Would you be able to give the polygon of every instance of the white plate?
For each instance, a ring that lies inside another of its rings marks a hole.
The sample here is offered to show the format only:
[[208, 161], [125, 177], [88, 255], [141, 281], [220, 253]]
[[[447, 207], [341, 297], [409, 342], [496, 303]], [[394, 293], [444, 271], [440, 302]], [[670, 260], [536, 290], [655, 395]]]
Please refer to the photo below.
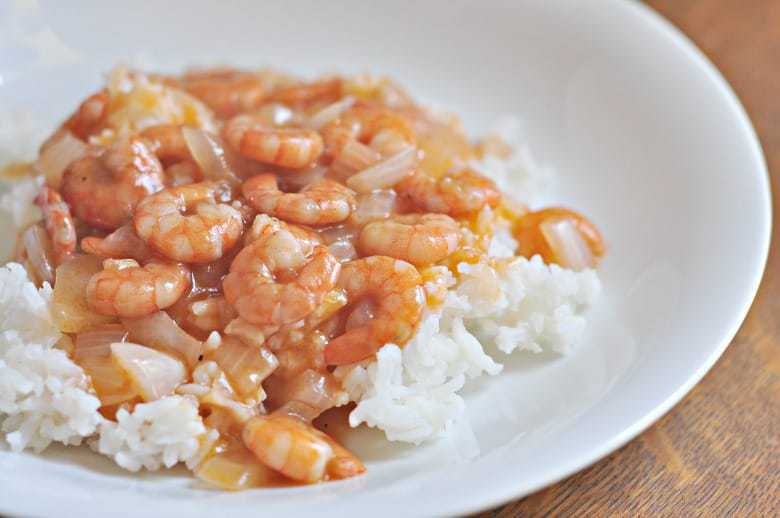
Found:
[[44, 457], [0, 453], [0, 512], [58, 516], [64, 508], [74, 515], [207, 515], [256, 516], [260, 514], [427, 515], [471, 512], [520, 497], [573, 473], [626, 443], [675, 404], [709, 369], [735, 334], [756, 292], [768, 249], [771, 217], [767, 174], [756, 136], [733, 92], [706, 59], [678, 32], [641, 5], [621, 1], [405, 2], [132, 2], [120, 13], [111, 2], [56, 3], [14, 2], [0, 14], [1, 106], [25, 108], [51, 124], [63, 117], [117, 59], [175, 69], [185, 64], [231, 61], [249, 65], [270, 64], [310, 74], [329, 70], [382, 72], [401, 79], [418, 95], [460, 112], [475, 134], [504, 112], [523, 116], [528, 138], [539, 159], [559, 172], [558, 200], [581, 209], [601, 226], [611, 248], [602, 272], [607, 298], [596, 310], [584, 346], [568, 358], [519, 356], [510, 360], [505, 373], [469, 387], [467, 402], [483, 455], [471, 462], [459, 462], [445, 442], [418, 449], [390, 447], [371, 431], [358, 431], [348, 442], [368, 461], [369, 473], [358, 479], [306, 488], [263, 490], [232, 494], [197, 489], [181, 470], [137, 477], [113, 469], [110, 462], [81, 449], [54, 449]]

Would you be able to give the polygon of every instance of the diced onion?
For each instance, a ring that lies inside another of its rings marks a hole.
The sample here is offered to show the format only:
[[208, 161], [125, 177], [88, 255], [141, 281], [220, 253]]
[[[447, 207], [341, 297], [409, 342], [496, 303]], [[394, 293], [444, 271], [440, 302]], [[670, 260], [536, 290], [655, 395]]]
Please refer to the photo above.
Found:
[[164, 310], [138, 319], [123, 319], [122, 323], [129, 333], [129, 339], [160, 350], [176, 354], [182, 357], [189, 367], [193, 367], [198, 361], [203, 349], [203, 343], [182, 330], [170, 316]]
[[111, 352], [113, 361], [121, 370], [125, 372], [144, 401], [153, 401], [173, 393], [176, 387], [185, 381], [186, 371], [184, 365], [176, 358], [147, 347], [127, 342], [111, 343]]
[[262, 382], [278, 367], [278, 361], [272, 353], [263, 347], [258, 348], [246, 346], [234, 339], [224, 338], [221, 345], [213, 354], [214, 359], [230, 380], [239, 394], [245, 397], [254, 397], [262, 388]]
[[381, 189], [366, 194], [358, 195], [357, 200], [356, 207], [350, 217], [350, 223], [361, 227], [372, 221], [380, 220], [388, 218], [395, 210], [397, 197], [397, 193], [391, 189]]
[[313, 115], [308, 121], [307, 126], [312, 129], [318, 130], [327, 124], [338, 118], [343, 112], [352, 107], [355, 101], [354, 97], [348, 96], [323, 108]]
[[231, 167], [222, 145], [216, 135], [212, 135], [201, 129], [189, 127], [182, 127], [182, 133], [193, 158], [201, 169], [205, 177], [210, 180], [221, 181], [225, 181], [232, 185], [238, 185], [241, 181]]
[[328, 169], [323, 166], [315, 166], [303, 171], [285, 174], [283, 179], [286, 188], [290, 190], [299, 190], [323, 178]]
[[573, 223], [568, 218], [555, 221], [548, 221], [541, 224], [540, 229], [557, 260], [562, 267], [578, 271], [594, 266], [594, 257], [589, 247]]
[[274, 413], [285, 413], [298, 416], [310, 422], [323, 412], [339, 404], [339, 394], [343, 393], [339, 384], [330, 373], [308, 369], [303, 372], [289, 379], [284, 380], [274, 377], [267, 383], [270, 403], [278, 408]]
[[128, 334], [124, 327], [120, 324], [105, 324], [77, 334], [76, 336], [73, 355], [76, 360], [91, 357], [109, 357], [111, 353], [111, 343], [122, 342], [127, 339]]
[[409, 146], [401, 151], [371, 166], [348, 178], [346, 182], [347, 186], [360, 193], [367, 193], [377, 189], [383, 189], [391, 187], [398, 183], [411, 173], [416, 161], [416, 147]]
[[54, 279], [53, 253], [50, 239], [44, 228], [37, 224], [25, 230], [22, 237], [22, 241], [28, 261], [33, 270], [32, 274], [37, 281], [52, 283]]
[[328, 251], [342, 263], [356, 259], [358, 254], [354, 244], [350, 241], [336, 241], [328, 246]]
[[342, 179], [346, 178], [368, 167], [382, 159], [382, 155], [377, 151], [368, 146], [357, 141], [358, 140], [351, 139], [343, 145], [338, 155], [331, 166], [331, 170], [337, 178]]
[[44, 147], [39, 157], [34, 165], [35, 169], [44, 174], [47, 184], [53, 188], [58, 190], [64, 170], [74, 161], [84, 156], [87, 150], [87, 145], [81, 140], [76, 137], [69, 131], [61, 131], [56, 134]]

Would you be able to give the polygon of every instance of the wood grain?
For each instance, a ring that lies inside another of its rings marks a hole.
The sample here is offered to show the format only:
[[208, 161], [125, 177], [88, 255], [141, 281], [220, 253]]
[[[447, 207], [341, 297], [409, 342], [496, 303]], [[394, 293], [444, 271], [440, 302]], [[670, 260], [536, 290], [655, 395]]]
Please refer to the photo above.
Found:
[[[620, 450], [586, 470], [526, 498], [482, 515], [503, 517], [570, 516], [780, 516], [780, 253], [773, 247], [762, 286], [744, 325], [722, 358], [695, 389], [655, 425]], [[648, 4], [666, 17], [696, 42], [728, 79], [744, 104], [756, 128], [764, 148], [774, 186], [780, 185], [780, 0], [648, 0]], [[772, 187], [775, 210], [773, 242], [777, 242], [780, 223], [777, 189]]]

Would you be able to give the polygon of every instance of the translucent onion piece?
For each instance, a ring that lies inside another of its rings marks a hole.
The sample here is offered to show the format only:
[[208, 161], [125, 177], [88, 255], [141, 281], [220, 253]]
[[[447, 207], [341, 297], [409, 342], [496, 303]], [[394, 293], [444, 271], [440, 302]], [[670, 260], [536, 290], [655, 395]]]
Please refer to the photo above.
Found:
[[33, 271], [31, 272], [34, 278], [41, 283], [46, 282], [52, 284], [54, 279], [53, 252], [50, 239], [44, 228], [36, 223], [23, 232], [22, 241], [26, 253], [27, 259]]
[[401, 151], [371, 166], [348, 178], [346, 182], [347, 186], [360, 193], [367, 193], [377, 189], [383, 189], [391, 187], [398, 183], [411, 173], [416, 161], [416, 148], [409, 146]]
[[53, 188], [58, 190], [64, 170], [75, 160], [84, 156], [87, 150], [87, 145], [81, 140], [76, 137], [69, 131], [60, 131], [45, 145], [39, 157], [34, 165], [35, 169], [44, 174], [47, 184]]
[[193, 157], [203, 172], [204, 176], [208, 179], [218, 181], [225, 181], [232, 185], [238, 185], [241, 181], [233, 171], [229, 163], [224, 150], [217, 136], [208, 133], [200, 129], [188, 127], [183, 127], [182, 132], [189, 149]]
[[168, 355], [147, 347], [127, 342], [120, 342], [110, 345], [113, 362], [126, 373], [132, 384], [144, 401], [153, 401], [173, 393], [176, 387], [185, 381], [186, 371], [181, 361]]
[[312, 116], [308, 121], [307, 126], [312, 129], [318, 130], [330, 122], [338, 118], [343, 112], [352, 107], [355, 101], [354, 97], [348, 96], [323, 108]]
[[331, 170], [338, 179], [344, 179], [364, 169], [381, 160], [382, 156], [379, 152], [366, 145], [359, 142], [353, 139], [344, 144], [331, 166]]
[[122, 342], [127, 339], [128, 334], [125, 328], [120, 324], [106, 324], [81, 332], [76, 335], [74, 347], [73, 356], [76, 360], [89, 357], [109, 357], [111, 353], [110, 347], [112, 343]]
[[122, 323], [129, 333], [129, 339], [163, 351], [175, 354], [183, 358], [189, 367], [193, 367], [198, 361], [203, 349], [203, 343], [182, 330], [170, 316], [164, 310], [138, 319], [123, 319]]
[[284, 485], [289, 482], [279, 473], [265, 466], [248, 450], [238, 450], [231, 447], [227, 451], [218, 453], [202, 461], [195, 471], [195, 476], [204, 482], [226, 490], [243, 490], [252, 488]]
[[336, 241], [328, 246], [328, 251], [342, 263], [356, 259], [358, 254], [353, 242], [349, 241]]
[[231, 382], [237, 393], [243, 397], [255, 398], [262, 389], [262, 383], [278, 367], [278, 361], [274, 355], [265, 348], [249, 347], [232, 338], [225, 338], [220, 346], [213, 354], [213, 358]]
[[555, 221], [548, 221], [541, 224], [540, 229], [544, 237], [557, 260], [558, 264], [563, 267], [578, 271], [594, 266], [595, 262], [593, 254], [574, 224], [568, 218]]
[[79, 357], [74, 359], [90, 377], [93, 386], [103, 406], [115, 405], [138, 397], [138, 392], [130, 382], [129, 377], [114, 364], [110, 356], [96, 356]]
[[60, 265], [56, 270], [56, 282], [54, 288], [52, 300], [52, 313], [55, 321], [60, 331], [68, 333], [78, 333], [102, 324], [113, 322], [115, 318], [99, 314], [90, 309], [86, 300], [86, 287], [91, 277], [102, 269], [102, 259], [98, 257], [89, 255], [83, 255], [74, 258]]
[[327, 168], [323, 166], [315, 166], [301, 172], [289, 173], [283, 176], [284, 186], [289, 190], [299, 190], [307, 186], [312, 183], [317, 181], [324, 177], [325, 173], [327, 172]]
[[395, 191], [391, 189], [380, 189], [367, 194], [358, 195], [356, 202], [356, 208], [350, 216], [350, 222], [361, 227], [372, 221], [374, 221], [388, 218], [394, 211], [396, 206], [397, 196]]
[[297, 415], [310, 422], [326, 410], [339, 404], [339, 395], [343, 393], [339, 384], [330, 373], [308, 369], [284, 382], [273, 377], [269, 382], [268, 391], [270, 400], [274, 406], [280, 407], [279, 411]]

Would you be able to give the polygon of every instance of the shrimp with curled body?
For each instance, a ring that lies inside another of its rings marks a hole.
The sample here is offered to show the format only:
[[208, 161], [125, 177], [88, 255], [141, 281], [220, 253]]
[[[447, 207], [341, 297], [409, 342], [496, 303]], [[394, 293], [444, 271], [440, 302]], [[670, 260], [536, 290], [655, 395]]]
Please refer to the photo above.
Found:
[[336, 223], [344, 221], [348, 218], [355, 206], [355, 198], [352, 192], [340, 183], [327, 179], [322, 179], [311, 184], [298, 193], [285, 193], [279, 189], [276, 175], [272, 173], [268, 173], [255, 176], [243, 183], [242, 190], [250, 205], [259, 211], [293, 223], [318, 226]]
[[421, 276], [415, 267], [406, 262], [386, 256], [371, 256], [346, 263], [339, 278], [338, 287], [345, 290], [351, 307], [367, 302], [373, 305], [373, 311], [368, 311], [369, 318], [361, 320], [358, 325], [349, 329], [343, 334], [331, 340], [324, 349], [325, 362], [329, 365], [342, 365], [356, 362], [370, 357], [385, 344], [391, 342], [402, 345], [411, 337], [421, 318], [425, 303]]
[[227, 118], [259, 107], [265, 100], [269, 94], [270, 79], [259, 72], [249, 72], [229, 68], [190, 71], [181, 78], [181, 86], [189, 93], [203, 102], [214, 111], [218, 117]]
[[183, 125], [169, 124], [162, 124], [148, 127], [139, 133], [139, 137], [145, 140], [151, 152], [163, 163], [170, 163], [183, 161], [191, 158], [191, 154], [186, 140], [182, 131]]
[[162, 165], [143, 139], [133, 138], [117, 142], [103, 151], [93, 151], [71, 163], [66, 169], [62, 177], [61, 190], [62, 196], [70, 206], [75, 216], [91, 226], [107, 230], [115, 230], [130, 220], [137, 204], [148, 195], [163, 189], [164, 174]]
[[282, 325], [298, 321], [313, 312], [325, 295], [333, 289], [342, 265], [324, 246], [315, 244], [315, 240], [303, 238], [291, 231], [292, 227], [277, 221], [271, 221], [264, 231], [238, 254], [230, 266], [230, 273], [222, 280], [225, 298], [245, 320], [257, 325]]
[[[219, 186], [211, 181], [168, 188], [146, 198], [139, 203], [135, 211], [133, 222], [137, 234], [152, 248], [161, 254], [177, 261], [192, 263], [204, 263], [216, 260], [237, 243], [243, 230], [243, 220], [240, 212], [229, 205], [215, 201]], [[185, 214], [191, 210], [194, 214]]]
[[396, 191], [402, 196], [407, 197], [412, 204], [422, 211], [446, 214], [456, 216], [476, 212], [487, 206], [496, 207], [501, 199], [501, 194], [493, 181], [468, 169], [459, 173], [447, 174], [437, 178], [419, 170], [395, 186]]
[[451, 217], [441, 214], [408, 214], [404, 215], [396, 215], [384, 220], [370, 222], [362, 229], [358, 241], [358, 247], [363, 255], [383, 255], [406, 261], [418, 266], [433, 264], [451, 255], [458, 247], [461, 234], [457, 223]]
[[128, 318], [136, 318], [148, 315], [171, 306], [183, 295], [190, 285], [189, 270], [181, 264], [152, 261], [143, 266], [131, 259], [114, 260], [108, 258], [103, 264], [103, 270], [93, 275], [86, 288], [86, 298], [90, 307], [100, 314]]
[[68, 206], [56, 190], [44, 185], [34, 202], [41, 208], [46, 230], [51, 240], [55, 263], [60, 264], [68, 259], [75, 250], [77, 239], [74, 222]]
[[358, 458], [330, 437], [302, 420], [287, 415], [274, 414], [252, 418], [244, 426], [242, 434], [244, 443], [262, 463], [294, 480], [307, 483], [313, 483], [327, 480], [348, 478], [365, 472], [365, 468]]
[[311, 165], [318, 159], [323, 150], [323, 143], [322, 138], [318, 132], [306, 129], [268, 127], [260, 117], [249, 115], [240, 115], [227, 122], [224, 129], [225, 140], [240, 154], [245, 157], [259, 162], [276, 165], [281, 167], [298, 169]]
[[405, 147], [416, 143], [416, 136], [408, 120], [402, 115], [384, 107], [365, 102], [358, 102], [335, 120], [322, 127], [322, 133], [325, 145], [325, 152], [334, 159], [338, 157], [346, 144], [350, 142], [357, 142], [366, 145], [385, 156], [393, 154]]

